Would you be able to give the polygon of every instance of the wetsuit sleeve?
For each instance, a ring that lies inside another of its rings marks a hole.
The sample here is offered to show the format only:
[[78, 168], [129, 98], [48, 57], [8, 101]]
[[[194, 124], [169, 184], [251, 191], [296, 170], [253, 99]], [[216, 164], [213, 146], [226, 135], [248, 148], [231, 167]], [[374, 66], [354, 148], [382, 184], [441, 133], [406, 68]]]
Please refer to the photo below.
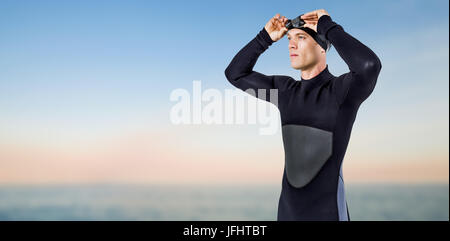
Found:
[[337, 78], [333, 84], [334, 91], [336, 92], [338, 102], [341, 104], [345, 101], [349, 101], [352, 103], [360, 104], [371, 94], [376, 84], [379, 73], [381, 69], [381, 62], [374, 52], [366, 46], [349, 34], [345, 32], [341, 26], [332, 21], [331, 17], [327, 15], [322, 15], [319, 20], [317, 27], [317, 32], [324, 35], [332, 44], [338, 53], [348, 66], [350, 71], [349, 73], [345, 74], [343, 78]]
[[[228, 66], [225, 71], [225, 76], [232, 85], [244, 91], [251, 89], [258, 93], [258, 89], [265, 89], [267, 94], [264, 100], [270, 100], [267, 98], [271, 88], [272, 89], [285, 90], [293, 86], [295, 81], [291, 76], [273, 75], [269, 76], [252, 70], [259, 56], [274, 42], [270, 37], [264, 27], [253, 39], [236, 54]], [[261, 98], [261, 95], [256, 97]]]

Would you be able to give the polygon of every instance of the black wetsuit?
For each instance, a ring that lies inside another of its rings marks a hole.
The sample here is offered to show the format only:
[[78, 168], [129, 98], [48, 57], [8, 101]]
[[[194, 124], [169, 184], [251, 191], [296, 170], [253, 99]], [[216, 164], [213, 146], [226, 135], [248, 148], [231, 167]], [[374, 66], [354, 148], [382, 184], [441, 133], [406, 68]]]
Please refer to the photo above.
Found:
[[328, 64], [321, 73], [310, 79], [302, 79], [297, 81], [291, 77], [279, 75], [268, 76], [252, 70], [258, 58], [273, 42], [264, 28], [258, 33], [256, 37], [237, 53], [225, 71], [225, 75], [231, 84], [243, 90], [251, 89], [255, 90], [260, 89], [278, 89], [278, 106], [281, 116], [282, 132], [285, 155], [285, 163], [278, 209], [278, 220], [350, 220], [345, 195], [342, 173], [342, 163], [346, 150], [355, 118], [360, 105], [372, 92], [376, 84], [381, 67], [381, 62], [374, 52], [346, 32], [327, 15], [323, 15], [318, 21], [317, 30], [319, 34], [324, 34], [348, 66], [350, 71], [337, 77], [328, 72]]

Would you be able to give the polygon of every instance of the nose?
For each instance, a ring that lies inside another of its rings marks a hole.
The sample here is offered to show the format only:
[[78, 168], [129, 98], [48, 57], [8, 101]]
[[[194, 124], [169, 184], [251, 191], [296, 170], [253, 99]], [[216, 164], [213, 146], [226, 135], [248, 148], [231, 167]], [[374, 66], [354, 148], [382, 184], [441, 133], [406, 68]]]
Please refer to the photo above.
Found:
[[290, 42], [289, 43], [288, 48], [291, 49], [296, 49], [297, 47], [297, 42], [292, 39], [288, 41]]

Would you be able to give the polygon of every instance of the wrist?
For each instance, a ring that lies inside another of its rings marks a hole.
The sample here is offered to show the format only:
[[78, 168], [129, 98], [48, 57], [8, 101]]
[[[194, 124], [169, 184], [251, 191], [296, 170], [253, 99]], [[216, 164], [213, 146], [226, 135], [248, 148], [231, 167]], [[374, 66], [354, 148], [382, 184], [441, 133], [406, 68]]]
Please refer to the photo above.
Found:
[[260, 31], [259, 35], [260, 34], [264, 41], [270, 45], [271, 44], [274, 42], [275, 42], [271, 37], [269, 33], [268, 32], [265, 27]]
[[317, 28], [317, 33], [323, 35], [328, 39], [327, 32], [338, 24], [334, 22], [329, 15], [324, 14], [318, 19]]

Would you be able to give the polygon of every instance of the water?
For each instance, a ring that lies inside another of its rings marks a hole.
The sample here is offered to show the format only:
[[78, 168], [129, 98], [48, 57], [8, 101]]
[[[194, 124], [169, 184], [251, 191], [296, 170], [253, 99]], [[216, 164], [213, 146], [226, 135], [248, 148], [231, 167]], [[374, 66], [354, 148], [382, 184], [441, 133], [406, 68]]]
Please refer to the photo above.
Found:
[[[278, 185], [268, 186], [247, 186], [243, 187], [219, 186], [181, 186], [167, 185], [163, 186], [147, 185], [68, 185], [64, 186], [0, 186], [0, 220], [270, 220], [276, 220], [277, 205], [280, 192]], [[448, 184], [406, 185], [346, 184], [346, 192], [351, 220], [449, 220], [449, 193]]]

